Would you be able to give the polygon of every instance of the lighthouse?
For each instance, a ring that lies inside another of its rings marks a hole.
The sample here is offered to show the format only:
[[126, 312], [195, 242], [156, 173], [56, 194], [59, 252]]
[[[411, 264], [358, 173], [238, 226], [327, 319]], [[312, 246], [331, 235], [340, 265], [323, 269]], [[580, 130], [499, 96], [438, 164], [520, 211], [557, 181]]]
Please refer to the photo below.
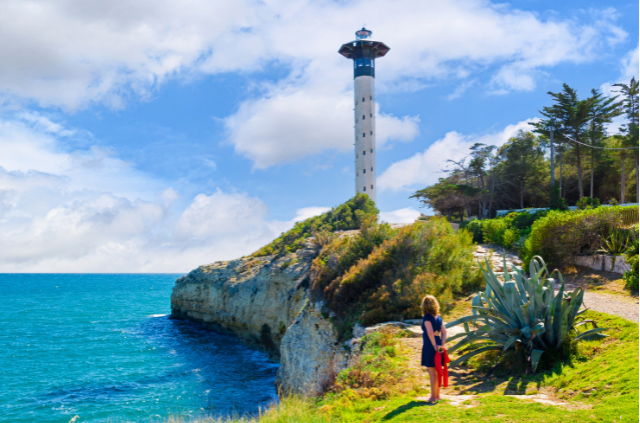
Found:
[[390, 48], [383, 43], [371, 39], [372, 32], [364, 28], [355, 32], [356, 39], [339, 47], [339, 53], [345, 57], [353, 60], [354, 71], [355, 153], [356, 193], [366, 193], [375, 203], [377, 190], [376, 179], [376, 143], [375, 114], [375, 93], [374, 89], [375, 73], [375, 59], [385, 56]]

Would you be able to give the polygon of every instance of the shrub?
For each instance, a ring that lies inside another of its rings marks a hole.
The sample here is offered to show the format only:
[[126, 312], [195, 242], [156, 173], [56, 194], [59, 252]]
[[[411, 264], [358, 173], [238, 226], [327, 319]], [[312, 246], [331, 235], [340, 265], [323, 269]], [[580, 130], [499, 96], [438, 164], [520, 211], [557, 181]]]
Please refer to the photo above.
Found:
[[406, 383], [410, 377], [411, 373], [406, 362], [398, 352], [402, 347], [399, 341], [400, 332], [388, 329], [380, 332], [375, 332], [362, 338], [360, 345], [360, 352], [355, 363], [340, 372], [335, 383], [331, 388], [329, 392], [338, 394], [343, 393], [356, 398], [368, 398], [377, 400], [384, 399], [411, 389], [411, 384]]
[[526, 239], [524, 253], [525, 267], [534, 256], [539, 255], [547, 258], [549, 265], [556, 267], [565, 266], [571, 263], [575, 254], [596, 251], [601, 246], [601, 237], [607, 234], [611, 228], [616, 227], [620, 224], [623, 210], [638, 206], [630, 206], [624, 207], [616, 206], [567, 212], [551, 211], [544, 217], [538, 220], [533, 224], [530, 236]]
[[632, 231], [633, 238], [628, 249], [625, 254], [626, 261], [632, 268], [623, 275], [623, 279], [627, 288], [638, 291], [639, 287], [639, 246], [638, 225], [636, 224]]
[[504, 232], [508, 229], [509, 225], [506, 218], [499, 218], [493, 219], [485, 220], [482, 227], [483, 235], [485, 242], [501, 245], [503, 245], [504, 241]]
[[473, 238], [473, 242], [480, 243], [484, 242], [483, 229], [483, 220], [473, 220], [469, 221], [465, 221], [461, 224], [460, 229], [465, 229], [471, 233]]
[[583, 197], [576, 203], [576, 207], [580, 210], [599, 207], [600, 206], [600, 202], [598, 198], [584, 197]]
[[513, 229], [507, 229], [504, 233], [502, 238], [502, 242], [501, 245], [507, 248], [509, 248], [513, 246], [515, 242], [519, 240], [520, 237], [518, 231], [517, 231]]
[[425, 294], [437, 295], [442, 305], [446, 305], [452, 298], [452, 293], [466, 288], [479, 286], [482, 280], [479, 269], [474, 269], [473, 244], [470, 233], [466, 231], [455, 232], [445, 218], [437, 217], [425, 222], [418, 222], [395, 231], [390, 231], [381, 225], [369, 224], [359, 236], [352, 240], [339, 239], [314, 260], [312, 268], [312, 292], [314, 296], [323, 298], [334, 315], [334, 323], [342, 337], [347, 338], [355, 321], [368, 325], [386, 321], [421, 317], [420, 302]]
[[517, 213], [513, 212], [509, 213], [505, 216], [493, 219], [464, 221], [459, 228], [468, 230], [473, 235], [473, 242], [480, 243], [484, 242], [497, 244], [509, 249], [514, 246], [520, 248], [523, 241], [529, 234], [533, 223], [547, 214], [549, 210], [540, 210], [533, 213], [526, 211]]
[[510, 248], [514, 246], [520, 247], [522, 237], [526, 238], [529, 234], [533, 223], [546, 215], [549, 210], [541, 210], [534, 213], [526, 211], [517, 213], [512, 212], [500, 218], [484, 220], [481, 224], [484, 242], [492, 243], [500, 245], [506, 248]]
[[533, 223], [548, 214], [548, 210], [539, 210], [534, 213], [524, 212], [519, 213], [514, 215], [512, 219], [511, 225], [518, 230], [520, 236], [527, 236], [530, 234]]
[[269, 244], [261, 248], [253, 254], [253, 256], [278, 255], [286, 254], [297, 250], [304, 247], [307, 239], [317, 232], [358, 229], [367, 218], [377, 216], [378, 212], [374, 202], [365, 194], [359, 193], [351, 199], [336, 208], [317, 216], [296, 223], [292, 229], [282, 234], [276, 239]]
[[[530, 279], [520, 270], [516, 269], [511, 273], [505, 273], [505, 283], [500, 282], [487, 261], [483, 271], [487, 291], [478, 293], [473, 300], [473, 314], [447, 324], [447, 328], [462, 324], [474, 323], [479, 326], [473, 331], [465, 327], [465, 332], [452, 336], [450, 340], [463, 338], [448, 351], [453, 352], [464, 346], [468, 346], [465, 353], [452, 362], [452, 367], [468, 360], [474, 356], [487, 351], [499, 351], [503, 353], [509, 350], [526, 351], [534, 373], [543, 354], [550, 353], [560, 356], [566, 355], [561, 351], [571, 332], [576, 333], [574, 342], [605, 337], [601, 332], [606, 329], [597, 327], [594, 321], [581, 318], [579, 309], [583, 302], [584, 291], [580, 288], [565, 294], [565, 285], [561, 274], [557, 271], [557, 278], [560, 282], [559, 292], [555, 293], [556, 281], [548, 277], [544, 261], [539, 257], [535, 257], [530, 264]], [[579, 328], [591, 322], [592, 329], [579, 333]]]

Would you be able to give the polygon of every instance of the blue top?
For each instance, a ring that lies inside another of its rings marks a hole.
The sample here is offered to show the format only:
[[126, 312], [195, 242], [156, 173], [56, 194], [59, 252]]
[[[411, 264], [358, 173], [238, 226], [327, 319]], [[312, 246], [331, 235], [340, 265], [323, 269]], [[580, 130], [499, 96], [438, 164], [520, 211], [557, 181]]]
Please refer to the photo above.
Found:
[[440, 316], [436, 317], [428, 313], [423, 316], [422, 328], [423, 332], [423, 337], [428, 337], [428, 336], [425, 323], [427, 322], [427, 321], [431, 323], [434, 332], [437, 332], [441, 330], [442, 323], [443, 323], [441, 318]]
[[[423, 331], [423, 345], [421, 361], [421, 365], [428, 367], [435, 367], [435, 356], [436, 352], [431, 342], [428, 337], [428, 333], [426, 327], [426, 322], [430, 322], [435, 333], [441, 330], [443, 322], [440, 316], [436, 317], [430, 314], [423, 315], [423, 321], [421, 326]], [[437, 345], [441, 345], [441, 338], [434, 334], [435, 341]]]

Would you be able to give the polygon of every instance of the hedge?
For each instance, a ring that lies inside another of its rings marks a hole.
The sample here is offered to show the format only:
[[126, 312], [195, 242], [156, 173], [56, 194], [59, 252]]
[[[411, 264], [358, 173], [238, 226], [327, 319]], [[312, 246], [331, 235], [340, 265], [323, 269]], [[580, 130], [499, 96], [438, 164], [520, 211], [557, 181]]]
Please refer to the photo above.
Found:
[[551, 211], [544, 217], [533, 223], [530, 236], [526, 240], [524, 249], [521, 253], [525, 263], [525, 269], [533, 257], [537, 255], [544, 257], [550, 268], [557, 267], [563, 267], [572, 263], [575, 254], [592, 252], [601, 247], [602, 237], [607, 235], [611, 228], [621, 224], [624, 211], [639, 207], [637, 206], [616, 206], [574, 211]]

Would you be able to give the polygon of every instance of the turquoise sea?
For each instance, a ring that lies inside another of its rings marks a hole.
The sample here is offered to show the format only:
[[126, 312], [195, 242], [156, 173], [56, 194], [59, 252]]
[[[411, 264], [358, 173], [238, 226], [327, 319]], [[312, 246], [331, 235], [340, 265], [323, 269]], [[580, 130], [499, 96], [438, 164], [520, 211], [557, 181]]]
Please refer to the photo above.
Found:
[[76, 422], [160, 422], [171, 415], [221, 415], [254, 413], [277, 398], [274, 383], [277, 365], [268, 361], [265, 355], [241, 345], [235, 338], [206, 331], [192, 323], [169, 319], [171, 290], [178, 275], [166, 274], [0, 274], [0, 422], [68, 422], [77, 415]]

